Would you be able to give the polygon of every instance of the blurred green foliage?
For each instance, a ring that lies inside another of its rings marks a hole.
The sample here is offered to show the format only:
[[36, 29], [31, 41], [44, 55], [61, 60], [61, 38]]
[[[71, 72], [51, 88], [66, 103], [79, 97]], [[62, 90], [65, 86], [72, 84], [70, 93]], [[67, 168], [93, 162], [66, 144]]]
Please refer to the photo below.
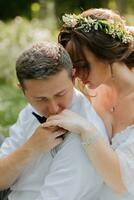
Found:
[[72, 0], [45, 0], [12, 0], [14, 1], [8, 0], [0, 0], [0, 19], [5, 20], [12, 19], [16, 17], [17, 16], [21, 16], [25, 17], [31, 20], [33, 16], [40, 17], [44, 17], [49, 8], [48, 9], [48, 4], [52, 3], [55, 4], [55, 12], [57, 17], [60, 18], [63, 13], [78, 12], [79, 12], [86, 9], [93, 8], [97, 7], [95, 8], [101, 7], [114, 9], [118, 10], [122, 15], [127, 14], [131, 12], [133, 15], [134, 9], [134, 0]]
[[66, 13], [71, 13], [73, 12], [78, 13], [83, 11], [83, 10], [95, 7], [105, 7], [109, 6], [106, 4], [108, 3], [107, 0], [103, 1], [104, 0], [84, 0], [86, 1], [81, 0], [65, 1], [59, 0], [55, 0], [55, 8], [56, 16], [57, 16], [59, 20], [63, 14]]
[[8, 130], [9, 126], [15, 122], [17, 118], [19, 111], [23, 108], [26, 103], [24, 98], [20, 91], [17, 88], [17, 87], [7, 84], [0, 84], [0, 134], [1, 132], [4, 136], [8, 136]]
[[15, 18], [17, 16], [23, 16], [29, 18], [30, 20], [32, 16], [31, 15], [31, 4], [37, 0], [12, 0], [14, 1], [8, 0], [0, 0], [0, 19], [5, 19], [3, 20], [7, 19], [6, 20]]
[[0, 21], [0, 28], [1, 32], [0, 37], [0, 133], [3, 133], [6, 137], [8, 134], [8, 127], [12, 124], [14, 123], [21, 108], [25, 105], [25, 101], [20, 91], [16, 88], [17, 82], [15, 74], [15, 63], [17, 58], [22, 51], [30, 46], [35, 42], [44, 41], [54, 41], [56, 40], [56, 36], [57, 30], [53, 24], [57, 24], [55, 22], [51, 23], [49, 22], [51, 27], [48, 26], [48, 21], [46, 20], [42, 20], [34, 19], [30, 21], [21, 17], [18, 17], [11, 21], [6, 23], [2, 21]]
[[[99, 0], [75, 0], [71, 1], [65, 0], [66, 1], [59, 0], [55, 0], [55, 12], [59, 22], [61, 18], [61, 16], [65, 13], [71, 13], [76, 12], [74, 13], [79, 13], [90, 8], [109, 8], [117, 11], [122, 15], [126, 15], [130, 14], [133, 15], [134, 11], [134, 0]], [[134, 23], [132, 22], [128, 22], [132, 24]]]
[[55, 40], [56, 36], [55, 37], [56, 33], [55, 27], [53, 30], [53, 26], [51, 29], [45, 28], [47, 25], [47, 21], [42, 21], [37, 19], [30, 21], [20, 17], [16, 17], [15, 19], [7, 23], [0, 21], [0, 28], [1, 32], [0, 37], [0, 71], [3, 73], [0, 73], [0, 82], [13, 83], [15, 80], [15, 72], [14, 67], [15, 69], [15, 63], [16, 59], [22, 50], [23, 50], [29, 46], [36, 41], [36, 42], [40, 41], [51, 40]]

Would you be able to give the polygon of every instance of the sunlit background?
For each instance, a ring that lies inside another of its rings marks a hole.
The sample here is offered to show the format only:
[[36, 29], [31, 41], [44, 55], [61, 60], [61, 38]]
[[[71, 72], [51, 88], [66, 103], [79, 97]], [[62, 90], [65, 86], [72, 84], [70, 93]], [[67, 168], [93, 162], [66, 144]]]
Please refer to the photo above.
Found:
[[43, 41], [56, 41], [57, 37], [58, 29], [60, 28], [61, 18], [62, 13], [71, 13], [75, 12], [78, 13], [86, 9], [94, 7], [109, 8], [119, 12], [123, 16], [125, 17], [128, 24], [133, 26], [134, 14], [134, 0], [18, 0], [5, 0], [0, 0], [0, 133], [6, 136], [8, 135], [8, 129], [11, 124], [14, 123], [21, 108], [26, 104], [25, 100], [23, 96], [17, 87], [17, 81], [15, 75], [15, 63], [16, 59], [20, 53], [34, 42]]

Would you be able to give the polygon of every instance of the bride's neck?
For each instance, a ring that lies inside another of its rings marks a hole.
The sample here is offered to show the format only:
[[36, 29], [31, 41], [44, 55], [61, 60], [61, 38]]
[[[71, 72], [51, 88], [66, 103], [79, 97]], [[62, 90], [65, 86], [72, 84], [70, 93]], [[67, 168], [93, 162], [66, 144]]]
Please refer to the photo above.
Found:
[[112, 67], [111, 76], [107, 82], [106, 84], [112, 87], [118, 94], [119, 95], [125, 95], [129, 92], [132, 92], [134, 89], [134, 72], [133, 72], [123, 63], [115, 63], [110, 67]]

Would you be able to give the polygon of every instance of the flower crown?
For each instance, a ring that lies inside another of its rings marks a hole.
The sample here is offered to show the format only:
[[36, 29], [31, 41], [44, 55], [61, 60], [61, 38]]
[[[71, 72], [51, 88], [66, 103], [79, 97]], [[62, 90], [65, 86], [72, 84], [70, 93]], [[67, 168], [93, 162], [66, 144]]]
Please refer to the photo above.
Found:
[[72, 14], [67, 14], [63, 15], [62, 19], [64, 23], [64, 26], [69, 28], [73, 28], [76, 30], [81, 30], [84, 32], [89, 32], [92, 30], [105, 32], [103, 33], [110, 35], [114, 38], [120, 39], [119, 40], [123, 43], [128, 43], [132, 41], [133, 39], [133, 38], [129, 31], [125, 29], [125, 26], [121, 23], [117, 21], [111, 20], [108, 21], [104, 19], [92, 19], [91, 17], [87, 16], [88, 17], [84, 17], [80, 14], [78, 15]]

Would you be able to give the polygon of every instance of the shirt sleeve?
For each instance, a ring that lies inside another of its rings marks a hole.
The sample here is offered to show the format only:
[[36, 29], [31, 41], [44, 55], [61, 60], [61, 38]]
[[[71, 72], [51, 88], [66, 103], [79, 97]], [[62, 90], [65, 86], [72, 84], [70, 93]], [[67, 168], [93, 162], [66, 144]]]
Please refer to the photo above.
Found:
[[[123, 181], [125, 186], [130, 194], [134, 195], [134, 125], [132, 129], [132, 127], [126, 130], [130, 131], [128, 132], [130, 133], [124, 137], [124, 142], [120, 143], [122, 144], [116, 149], [117, 156], [118, 155], [120, 166], [122, 178]], [[125, 134], [123, 135], [125, 136]]]
[[102, 181], [96, 173], [95, 169], [92, 166], [83, 148], [82, 147], [80, 139], [78, 135], [74, 134], [75, 135], [71, 134], [69, 136], [59, 150], [57, 154], [56, 154], [52, 163], [49, 171], [44, 183], [43, 187], [41, 189], [39, 197], [35, 200], [80, 200], [89, 199], [89, 196], [93, 198], [90, 199], [95, 199], [97, 192], [101, 186], [102, 185]]
[[34, 125], [32, 128], [30, 127], [33, 123], [34, 118], [31, 113], [33, 112], [29, 110], [31, 109], [28, 104], [22, 111], [21, 111], [15, 124], [12, 125], [9, 129], [9, 137], [6, 138], [3, 143], [0, 149], [0, 157], [3, 157], [11, 153], [21, 146], [21, 145], [25, 143], [29, 135], [27, 134], [33, 131], [34, 127]]

